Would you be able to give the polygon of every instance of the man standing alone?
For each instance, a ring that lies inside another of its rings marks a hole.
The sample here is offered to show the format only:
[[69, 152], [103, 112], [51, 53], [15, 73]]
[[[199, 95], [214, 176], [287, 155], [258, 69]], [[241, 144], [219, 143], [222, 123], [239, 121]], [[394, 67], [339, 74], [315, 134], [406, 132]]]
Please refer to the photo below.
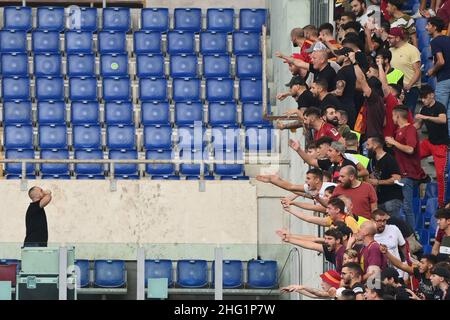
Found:
[[51, 192], [47, 190], [45, 191], [41, 188], [36, 186], [31, 188], [28, 192], [29, 197], [32, 201], [29, 206], [26, 213], [26, 236], [24, 242], [24, 247], [46, 247], [48, 240], [48, 231], [46, 215], [44, 207], [48, 205], [52, 199]]

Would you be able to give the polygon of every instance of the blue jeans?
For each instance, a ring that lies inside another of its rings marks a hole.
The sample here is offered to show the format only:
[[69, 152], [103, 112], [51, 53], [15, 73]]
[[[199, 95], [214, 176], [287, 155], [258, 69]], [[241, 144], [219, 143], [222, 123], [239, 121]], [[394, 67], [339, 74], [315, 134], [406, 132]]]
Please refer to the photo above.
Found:
[[419, 182], [416, 180], [409, 178], [403, 178], [399, 181], [405, 185], [402, 188], [403, 198], [404, 196], [403, 203], [403, 211], [405, 215], [406, 221], [412, 228], [414, 231], [416, 225], [414, 212], [413, 209], [413, 202], [414, 188], [418, 186]]
[[392, 199], [394, 200], [390, 200], [383, 203], [378, 206], [379, 208], [387, 213], [392, 217], [400, 218], [400, 211], [403, 203], [402, 200], [396, 199]]
[[414, 116], [417, 103], [419, 97], [420, 91], [418, 87], [412, 87], [409, 91], [405, 93], [405, 98], [404, 103], [412, 113]]
[[435, 92], [435, 100], [443, 104], [447, 109], [447, 120], [449, 124], [449, 136], [450, 134], [450, 79], [448, 79], [438, 82], [437, 81]]

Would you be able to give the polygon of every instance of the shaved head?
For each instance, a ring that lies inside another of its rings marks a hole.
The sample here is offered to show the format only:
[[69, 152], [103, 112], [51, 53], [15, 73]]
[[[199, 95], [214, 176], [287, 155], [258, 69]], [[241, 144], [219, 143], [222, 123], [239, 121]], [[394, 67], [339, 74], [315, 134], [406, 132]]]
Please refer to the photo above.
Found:
[[362, 223], [360, 228], [363, 230], [366, 235], [370, 236], [374, 236], [377, 232], [376, 224], [372, 221], [366, 221]]
[[31, 200], [36, 201], [41, 199], [43, 195], [43, 189], [37, 186], [33, 186], [33, 187], [29, 189], [28, 194]]

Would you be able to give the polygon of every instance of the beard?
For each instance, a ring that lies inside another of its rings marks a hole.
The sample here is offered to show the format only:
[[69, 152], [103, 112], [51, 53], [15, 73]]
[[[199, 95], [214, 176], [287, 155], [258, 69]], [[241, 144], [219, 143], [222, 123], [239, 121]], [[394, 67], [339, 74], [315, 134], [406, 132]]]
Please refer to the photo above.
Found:
[[374, 159], [376, 156], [376, 152], [373, 150], [368, 150], [368, 158], [370, 159]]
[[338, 119], [334, 118], [336, 119], [330, 119], [332, 120], [327, 119], [327, 122], [331, 124], [336, 127], [340, 126], [339, 125], [339, 123]]
[[345, 182], [347, 183], [341, 183], [342, 187], [345, 189], [350, 189], [352, 185], [350, 181]]

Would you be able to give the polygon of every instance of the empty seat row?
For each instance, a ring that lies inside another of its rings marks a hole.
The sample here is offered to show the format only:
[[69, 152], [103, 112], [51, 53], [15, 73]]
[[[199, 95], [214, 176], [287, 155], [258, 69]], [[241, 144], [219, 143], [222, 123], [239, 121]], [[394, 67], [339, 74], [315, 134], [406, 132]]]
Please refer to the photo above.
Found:
[[[35, 53], [53, 53], [60, 52], [62, 48], [61, 46], [60, 35], [57, 31], [40, 30], [32, 32], [32, 46], [31, 50]], [[82, 31], [67, 31], [65, 34], [65, 47], [64, 49], [66, 53], [94, 53], [94, 37], [92, 32]], [[103, 53], [123, 53], [127, 52], [127, 37], [125, 32], [115, 31], [103, 31], [98, 33], [98, 52]], [[0, 53], [28, 52], [27, 35], [25, 31], [13, 30], [0, 30]], [[136, 31], [134, 34], [134, 51], [136, 54], [141, 53], [162, 53], [162, 34], [158, 32], [146, 31]], [[167, 34], [167, 52], [171, 54], [178, 53], [193, 53], [196, 51], [195, 44], [195, 34], [190, 32], [182, 31], [172, 31]], [[260, 53], [260, 34], [246, 31], [233, 32], [233, 53], [238, 54], [256, 54]], [[204, 54], [226, 53], [228, 51], [227, 38], [227, 34], [215, 32], [202, 32], [200, 35], [200, 51]]]
[[[169, 125], [148, 125], [143, 129], [143, 147], [148, 150], [171, 149], [174, 143], [173, 130]], [[106, 148], [111, 149], [136, 149], [136, 131], [133, 125], [109, 125], [106, 130]], [[40, 125], [38, 133], [38, 145], [40, 149], [65, 149], [69, 147], [66, 125]], [[34, 143], [33, 128], [29, 125], [6, 125], [4, 132], [4, 148], [9, 149], [33, 149]], [[102, 137], [100, 125], [75, 125], [72, 131], [73, 138], [72, 147], [76, 149], [97, 149], [102, 147]], [[205, 128], [185, 126], [177, 129], [177, 141], [175, 141], [179, 148], [186, 149], [195, 149], [200, 152], [208, 143], [208, 139]], [[240, 141], [241, 133], [240, 128], [214, 127], [211, 131], [211, 141], [214, 149], [230, 149], [237, 150], [242, 148]], [[273, 133], [272, 128], [263, 126], [246, 128], [246, 147], [253, 150], [252, 146], [258, 145], [260, 149], [264, 147], [269, 151]], [[266, 145], [262, 146], [264, 141]]]
[[[72, 125], [90, 124], [94, 125], [100, 123], [100, 107], [97, 101], [76, 101], [71, 103], [70, 112], [70, 121]], [[140, 104], [141, 116], [141, 124], [146, 125], [166, 125], [171, 123], [170, 106], [168, 102], [152, 101]], [[3, 121], [4, 125], [21, 124], [33, 124], [31, 101], [5, 101], [3, 105]], [[40, 125], [51, 124], [63, 124], [67, 123], [66, 112], [66, 105], [64, 101], [38, 101], [37, 106], [37, 121]], [[237, 125], [237, 105], [233, 102], [211, 102], [208, 106], [208, 124], [213, 126], [226, 125], [230, 126]], [[133, 106], [130, 101], [111, 101], [104, 104], [104, 122], [109, 125], [120, 124], [130, 124], [134, 123]], [[204, 105], [200, 102], [180, 102], [175, 104], [175, 124], [179, 126], [186, 125], [191, 125], [197, 122], [205, 122], [204, 111]], [[262, 106], [260, 102], [242, 104], [242, 125], [249, 126], [269, 124], [263, 117]]]
[[[165, 77], [165, 57], [161, 54], [139, 54], [136, 58], [136, 77]], [[67, 68], [66, 72], [69, 77], [91, 77], [96, 75], [96, 60], [94, 54], [68, 54], [67, 59]], [[170, 56], [170, 76], [174, 78], [181, 77], [196, 77], [200, 75], [198, 57], [193, 54], [179, 54]], [[105, 77], [120, 77], [129, 75], [129, 60], [127, 54], [101, 54], [100, 59], [100, 76]], [[29, 56], [25, 53], [6, 53], [1, 55], [1, 76], [5, 77], [16, 76], [29, 76]], [[42, 53], [34, 55], [33, 72], [34, 76], [62, 76], [62, 56], [57, 53]], [[207, 78], [222, 78], [231, 76], [231, 60], [229, 55], [203, 55], [203, 75]], [[262, 74], [262, 60], [261, 55], [238, 55], [236, 59], [236, 77], [241, 78], [260, 78]]]
[[[214, 261], [211, 268], [211, 282], [208, 267], [208, 262], [205, 260], [179, 260], [176, 264], [176, 285], [181, 287], [190, 288], [199, 288], [206, 287], [210, 282], [214, 286]], [[259, 288], [264, 289], [277, 287], [278, 284], [277, 265], [276, 261], [268, 260], [252, 260], [247, 263], [247, 286], [253, 288]], [[124, 285], [124, 277], [125, 263], [120, 260], [113, 261], [94, 261], [94, 286], [107, 287], [120, 287]], [[149, 279], [159, 279], [164, 278], [168, 280], [168, 286], [171, 287], [175, 285], [173, 271], [173, 261], [163, 259], [161, 260], [146, 260], [144, 269], [145, 271], [145, 286], [147, 287]], [[223, 260], [223, 288], [238, 288], [244, 286], [244, 265], [242, 261], [238, 260]], [[77, 260], [75, 265], [79, 267], [80, 281], [80, 287], [88, 287], [91, 285], [90, 276], [90, 262], [87, 260]]]
[[[72, 6], [67, 9], [67, 21], [65, 15], [65, 7], [47, 7], [43, 6], [37, 8], [37, 29], [62, 31], [66, 28], [78, 30], [96, 31], [98, 27], [97, 8], [78, 7]], [[102, 30], [127, 31], [131, 30], [131, 12], [129, 8], [123, 7], [102, 8]], [[5, 29], [23, 30], [27, 31], [32, 29], [32, 9], [28, 7], [19, 7], [5, 7], [3, 16]], [[167, 8], [143, 8], [141, 12], [141, 29], [165, 32], [169, 30], [169, 12]], [[198, 32], [202, 29], [202, 13], [200, 8], [175, 8], [174, 13], [174, 28], [180, 30]], [[207, 30], [230, 32], [234, 30], [234, 9], [229, 8], [225, 9], [207, 9]], [[266, 24], [266, 9], [240, 9], [239, 28], [242, 30], [261, 31], [262, 25]]]
[[[202, 101], [201, 78], [175, 78], [172, 82], [171, 98], [176, 102], [190, 101]], [[102, 100], [107, 101], [126, 101], [131, 100], [131, 81], [129, 77], [103, 77], [102, 82]], [[97, 79], [93, 77], [70, 77], [69, 82], [69, 91], [68, 100], [73, 101], [93, 101], [99, 99], [98, 94]], [[165, 101], [169, 99], [168, 81], [164, 78], [151, 77], [139, 79], [139, 101]], [[40, 100], [65, 100], [64, 78], [60, 76], [55, 77], [37, 77], [35, 81], [35, 99]], [[30, 80], [28, 77], [12, 76], [14, 77], [2, 77], [2, 101], [19, 100], [31, 100]], [[206, 93], [205, 99], [210, 102], [227, 101], [235, 101], [235, 83], [232, 78], [211, 78], [206, 80]], [[239, 79], [239, 100], [245, 102], [262, 101], [262, 82], [260, 78]]]

